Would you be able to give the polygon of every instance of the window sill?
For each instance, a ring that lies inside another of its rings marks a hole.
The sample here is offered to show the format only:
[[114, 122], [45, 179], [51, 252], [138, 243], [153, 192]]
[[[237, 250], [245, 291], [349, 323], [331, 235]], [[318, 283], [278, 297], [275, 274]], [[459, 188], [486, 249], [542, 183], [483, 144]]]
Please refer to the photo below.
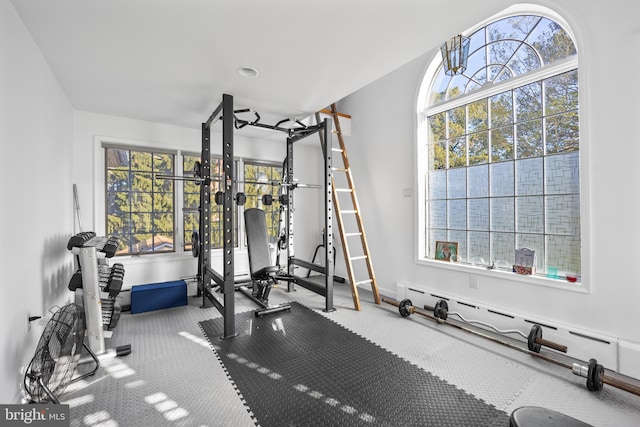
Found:
[[[185, 262], [189, 260], [196, 260], [199, 258], [193, 256], [189, 250], [185, 252], [174, 252], [153, 254], [135, 255], [122, 255], [110, 258], [110, 263], [117, 262], [124, 262], [132, 264], [157, 263], [168, 262]], [[211, 258], [223, 257], [222, 249], [211, 249]], [[239, 249], [235, 248], [234, 255], [238, 255], [247, 253], [246, 249]]]
[[487, 277], [498, 280], [503, 280], [544, 287], [581, 293], [590, 293], [590, 290], [580, 281], [572, 283], [563, 278], [550, 278], [543, 275], [520, 275], [510, 271], [500, 270], [460, 263], [433, 260], [429, 259], [420, 259], [415, 262], [420, 265], [446, 270]]
[[170, 252], [168, 253], [129, 255], [121, 255], [111, 258], [110, 257], [110, 262], [120, 262], [125, 261], [132, 264], [143, 263], [171, 262], [184, 261], [189, 258], [193, 258], [191, 252], [178, 253], [174, 252]]

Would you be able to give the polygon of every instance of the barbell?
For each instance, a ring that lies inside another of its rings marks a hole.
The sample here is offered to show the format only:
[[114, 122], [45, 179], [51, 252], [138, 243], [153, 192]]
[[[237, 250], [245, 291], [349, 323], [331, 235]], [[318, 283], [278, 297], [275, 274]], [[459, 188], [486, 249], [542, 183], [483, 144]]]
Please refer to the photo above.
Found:
[[[434, 317], [439, 319], [446, 320], [449, 315], [454, 315], [458, 317], [464, 322], [470, 324], [478, 324], [489, 328], [502, 335], [511, 334], [518, 334], [527, 340], [528, 350], [539, 353], [542, 346], [548, 347], [564, 353], [567, 353], [567, 346], [543, 339], [542, 334], [542, 327], [537, 324], [533, 325], [528, 335], [526, 335], [517, 329], [503, 330], [497, 328], [491, 324], [476, 320], [469, 320], [465, 318], [459, 313], [453, 312], [449, 312], [447, 301], [443, 299], [439, 299], [433, 308], [424, 304], [424, 309], [433, 312]], [[407, 309], [403, 309], [400, 314], [406, 313]]]
[[[237, 179], [232, 182], [245, 184], [264, 185], [294, 188], [323, 188], [323, 186], [316, 184], [307, 184], [299, 183], [296, 181], [290, 183], [273, 180], [269, 181], [259, 180], [237, 180]], [[195, 161], [193, 170], [186, 173], [189, 176], [181, 177], [171, 177], [177, 179], [181, 178], [198, 182], [202, 182], [202, 167], [200, 161]], [[164, 175], [159, 176], [165, 179], [170, 178]]]
[[[194, 182], [199, 185], [206, 181], [221, 181], [222, 178], [205, 179], [202, 175], [202, 166], [199, 161], [195, 161], [193, 170], [189, 171], [185, 171], [183, 176], [170, 175], [164, 174], [157, 174], [154, 176], [158, 179], [162, 179], [178, 181], [187, 181]], [[300, 183], [294, 180], [294, 182], [283, 182], [274, 180], [270, 181], [248, 180], [236, 180], [232, 183], [241, 184], [245, 184], [264, 185], [288, 188], [292, 190], [298, 188], [313, 188], [320, 189], [325, 187], [319, 184], [308, 184]], [[229, 180], [229, 186], [232, 181]]]
[[[506, 341], [501, 340], [481, 332], [447, 320], [443, 310], [450, 314], [446, 308], [446, 301], [442, 300], [438, 311], [445, 317], [443, 318], [433, 315], [429, 312], [413, 306], [409, 299], [402, 300], [401, 302], [388, 298], [382, 298], [382, 301], [391, 305], [398, 307], [401, 317], [407, 317], [414, 313], [441, 323], [449, 325], [464, 331], [487, 339], [491, 341], [511, 348], [568, 369], [575, 375], [583, 377], [587, 379], [586, 386], [589, 391], [599, 391], [603, 389], [603, 385], [607, 384], [630, 393], [640, 396], [640, 387], [610, 376], [605, 373], [605, 368], [600, 364], [594, 358], [590, 359], [586, 366], [579, 363], [575, 363], [571, 364], [563, 362], [551, 357]], [[564, 347], [558, 344], [547, 341], [542, 339], [541, 330], [532, 328], [532, 332], [528, 335], [534, 344], [544, 345], [553, 348], [548, 344], [553, 344], [557, 346]]]

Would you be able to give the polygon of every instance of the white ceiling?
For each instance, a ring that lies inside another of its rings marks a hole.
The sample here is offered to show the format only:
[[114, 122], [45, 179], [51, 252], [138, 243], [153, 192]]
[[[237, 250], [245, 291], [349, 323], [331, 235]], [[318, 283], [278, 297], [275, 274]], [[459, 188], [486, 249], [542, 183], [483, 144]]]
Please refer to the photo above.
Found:
[[[225, 93], [233, 95], [236, 107], [256, 109], [263, 117], [302, 118], [331, 104], [428, 51], [433, 51], [446, 39], [465, 30], [513, 3], [509, 0], [321, 0], [12, 0], [12, 4], [39, 48], [76, 110], [107, 114], [195, 128], [208, 118]], [[243, 66], [256, 67], [260, 73], [256, 79], [244, 79], [236, 71]]]

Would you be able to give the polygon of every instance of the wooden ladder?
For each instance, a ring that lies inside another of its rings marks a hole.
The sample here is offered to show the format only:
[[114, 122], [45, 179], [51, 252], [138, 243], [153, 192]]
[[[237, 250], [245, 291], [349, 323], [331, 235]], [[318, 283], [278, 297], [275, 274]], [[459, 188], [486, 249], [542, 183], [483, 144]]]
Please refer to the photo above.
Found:
[[[335, 130], [339, 143], [339, 148], [333, 148], [333, 151], [341, 153], [343, 163], [342, 167], [333, 167], [334, 177], [339, 173], [344, 173], [346, 180], [346, 188], [337, 188], [335, 184], [335, 178], [332, 178], [332, 193], [337, 221], [350, 285], [355, 309], [359, 311], [361, 309], [358, 291], [358, 285], [370, 283], [375, 303], [380, 304], [381, 302], [368, 245], [350, 166], [339, 120], [339, 115], [334, 102], [329, 109], [321, 112], [331, 114], [334, 124]], [[368, 278], [360, 281], [356, 280], [353, 261], [365, 261]], [[341, 209], [339, 194], [350, 194], [350, 205], [348, 209]], [[347, 232], [346, 223], [352, 226], [354, 221], [357, 225], [357, 231]], [[349, 247], [354, 245], [358, 246], [353, 252]], [[347, 215], [352, 216], [348, 221], [344, 220]], [[359, 241], [358, 245], [353, 241]]]

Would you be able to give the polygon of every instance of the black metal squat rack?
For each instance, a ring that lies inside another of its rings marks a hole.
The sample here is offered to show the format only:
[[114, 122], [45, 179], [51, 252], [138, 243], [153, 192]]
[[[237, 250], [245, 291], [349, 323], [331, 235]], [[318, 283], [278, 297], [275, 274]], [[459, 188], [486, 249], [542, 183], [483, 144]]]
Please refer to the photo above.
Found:
[[[293, 201], [293, 191], [297, 186], [293, 174], [295, 143], [313, 134], [320, 133], [322, 143], [324, 162], [324, 223], [327, 245], [322, 266], [296, 258], [293, 251], [293, 209], [286, 209], [286, 224], [289, 253], [287, 265], [287, 274], [278, 278], [287, 281], [291, 291], [293, 284], [297, 284], [325, 297], [325, 311], [333, 311], [334, 256], [332, 224], [333, 220], [332, 181], [331, 155], [332, 151], [332, 121], [327, 119], [315, 125], [307, 126], [296, 120], [296, 126], [290, 128], [280, 126], [288, 119], [273, 125], [259, 123], [260, 117], [257, 113], [254, 121], [241, 120], [235, 113], [244, 113], [250, 110], [234, 110], [232, 95], [224, 94], [221, 102], [202, 126], [202, 145], [199, 177], [193, 178], [200, 181], [200, 203], [199, 236], [197, 240], [198, 270], [197, 274], [198, 293], [203, 295], [203, 308], [208, 301], [215, 306], [224, 318], [224, 331], [221, 339], [227, 339], [237, 336], [235, 329], [235, 308], [234, 293], [236, 284], [234, 270], [234, 223], [233, 204], [236, 200], [235, 185], [237, 179], [234, 168], [234, 127], [238, 129], [247, 126], [259, 127], [287, 133], [286, 173], [287, 179], [285, 185], [288, 191], [290, 207]], [[222, 121], [222, 165], [224, 174], [222, 203], [223, 211], [223, 270], [221, 274], [210, 267], [211, 235], [209, 226], [211, 206], [211, 167], [210, 163], [211, 151], [211, 126], [220, 120]], [[295, 265], [324, 274], [324, 286], [294, 273]], [[222, 299], [216, 294], [216, 290], [222, 293]]]

